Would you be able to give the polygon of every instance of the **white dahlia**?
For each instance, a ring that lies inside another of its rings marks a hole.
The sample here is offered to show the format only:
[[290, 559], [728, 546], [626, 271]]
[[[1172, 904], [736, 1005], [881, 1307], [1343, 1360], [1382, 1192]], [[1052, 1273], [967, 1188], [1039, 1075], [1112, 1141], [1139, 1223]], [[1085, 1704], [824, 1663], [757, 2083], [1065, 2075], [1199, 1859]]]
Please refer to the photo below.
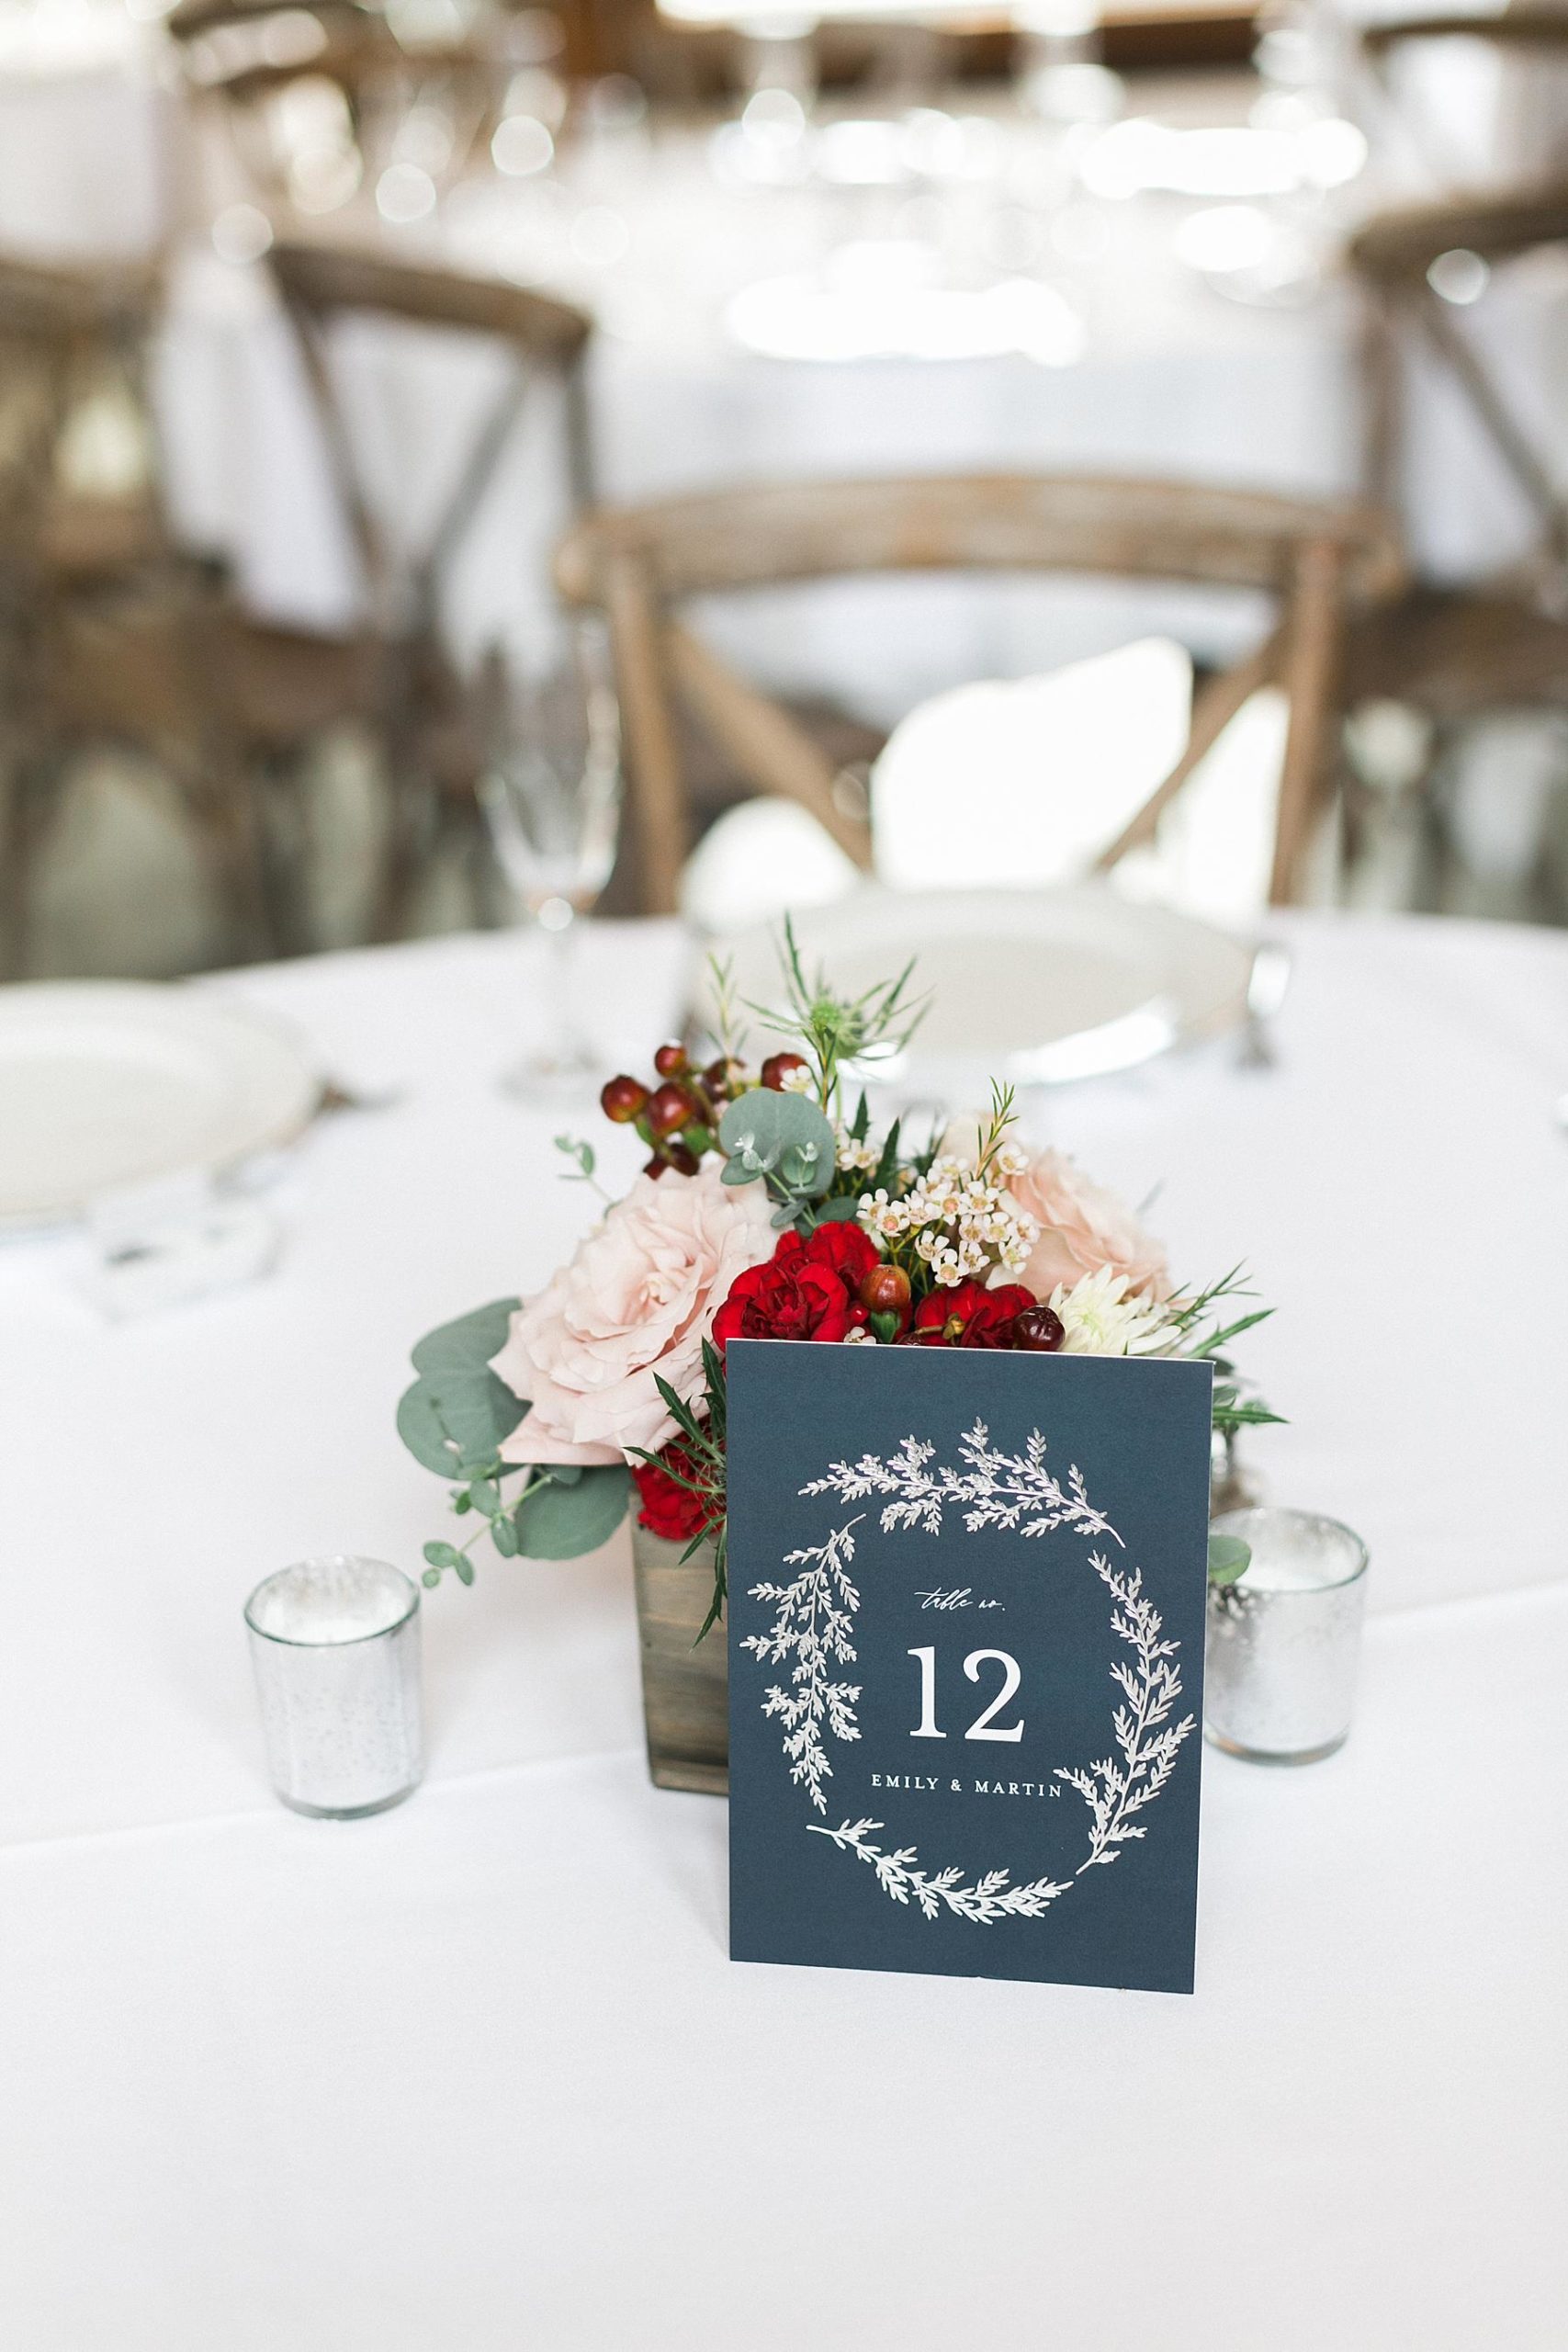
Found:
[[1129, 1295], [1130, 1276], [1103, 1265], [1071, 1285], [1058, 1284], [1047, 1303], [1066, 1326], [1060, 1353], [1110, 1356], [1158, 1355], [1168, 1351], [1176, 1336], [1168, 1306], [1141, 1294]]

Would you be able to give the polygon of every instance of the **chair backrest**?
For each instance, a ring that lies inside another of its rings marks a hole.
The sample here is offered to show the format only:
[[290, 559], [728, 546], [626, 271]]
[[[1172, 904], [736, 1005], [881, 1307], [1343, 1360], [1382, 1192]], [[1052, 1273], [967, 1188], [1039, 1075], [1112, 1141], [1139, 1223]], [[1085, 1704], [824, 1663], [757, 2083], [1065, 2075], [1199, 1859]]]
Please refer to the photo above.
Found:
[[[413, 602], [401, 625], [423, 628], [433, 623], [441, 573], [487, 491], [530, 388], [544, 374], [560, 382], [565, 402], [565, 469], [571, 509], [588, 503], [591, 465], [583, 365], [591, 334], [591, 321], [570, 306], [529, 288], [365, 251], [318, 244], [278, 243], [267, 256], [283, 304], [296, 330], [339, 491], [354, 531], [373, 595], [388, 619], [398, 603]], [[435, 527], [400, 577], [366, 491], [352, 425], [330, 362], [328, 345], [333, 322], [354, 315], [482, 335], [508, 346], [511, 363], [500, 393], [477, 430]]]
[[149, 267], [60, 268], [0, 257], [0, 555], [38, 573], [109, 571], [166, 550], [145, 361], [160, 296], [157, 272]]
[[[309, 169], [317, 196], [322, 169], [339, 184], [339, 202], [361, 181], [398, 160], [400, 132], [416, 112], [443, 121], [445, 156], [439, 182], [452, 185], [493, 130], [513, 70], [504, 19], [468, 37], [416, 44], [400, 40], [382, 10], [345, 0], [183, 0], [165, 22], [190, 98], [216, 120], [254, 197], [268, 210], [303, 201], [311, 211], [321, 209], [296, 176]], [[340, 119], [335, 127], [314, 107], [305, 121], [289, 119], [286, 94], [305, 84], [336, 91]]]
[[1292, 894], [1323, 787], [1336, 648], [1346, 594], [1386, 593], [1398, 582], [1398, 564], [1386, 526], [1369, 511], [1171, 482], [996, 475], [777, 485], [591, 514], [557, 550], [557, 583], [569, 605], [604, 609], [614, 635], [645, 899], [650, 912], [673, 910], [691, 821], [673, 721], [676, 693], [755, 788], [799, 800], [861, 865], [870, 862], [867, 830], [840, 806], [831, 765], [791, 715], [735, 676], [671, 609], [693, 595], [856, 573], [964, 570], [1086, 573], [1269, 591], [1280, 618], [1263, 646], [1201, 690], [1186, 752], [1100, 862], [1107, 866], [1152, 838], [1161, 814], [1252, 691], [1276, 679], [1289, 689], [1292, 708], [1271, 883], [1276, 899]]
[[[1456, 81], [1447, 103], [1439, 103], [1436, 119], [1418, 93], [1397, 87], [1397, 77], [1441, 46], [1458, 42], [1483, 45], [1514, 82], [1532, 66], [1561, 69], [1568, 63], [1568, 11], [1528, 3], [1497, 14], [1417, 14], [1359, 27], [1355, 39], [1367, 73], [1362, 89], [1375, 101], [1381, 119], [1372, 129], [1380, 140], [1394, 133], [1438, 186], [1461, 187], [1474, 178], [1478, 156], [1461, 151], [1456, 122], [1461, 86]], [[1517, 153], [1517, 123], [1511, 137], [1498, 121], [1490, 130], [1498, 166], [1507, 166], [1509, 179], [1522, 185], [1542, 174]], [[1484, 103], [1467, 78], [1463, 85], [1464, 120], [1476, 129], [1488, 119]], [[1447, 80], [1439, 85], [1439, 99], [1450, 89]]]
[[[164, 20], [184, 83], [194, 96], [213, 98], [231, 112], [241, 111], [310, 76], [335, 83], [353, 107], [367, 79], [400, 54], [385, 17], [351, 0], [310, 0], [310, 6], [290, 5], [290, 0], [183, 0]], [[242, 159], [255, 177], [267, 176], [256, 154], [243, 150]]]
[[1450, 255], [1461, 269], [1473, 269], [1472, 256], [1494, 267], [1568, 242], [1568, 182], [1517, 196], [1474, 196], [1389, 210], [1370, 220], [1349, 241], [1346, 257], [1364, 293], [1365, 489], [1368, 496], [1393, 510], [1400, 500], [1405, 404], [1402, 347], [1406, 334], [1418, 336], [1457, 388], [1540, 517], [1545, 578], [1560, 594], [1568, 583], [1568, 513], [1552, 469], [1503, 391], [1474, 335], [1465, 331], [1442, 291], [1442, 266]]
[[1358, 36], [1363, 52], [1380, 61], [1412, 42], [1458, 38], [1482, 40], [1518, 53], [1539, 48], [1568, 53], [1568, 15], [1559, 8], [1515, 5], [1500, 14], [1418, 15], [1362, 26]]

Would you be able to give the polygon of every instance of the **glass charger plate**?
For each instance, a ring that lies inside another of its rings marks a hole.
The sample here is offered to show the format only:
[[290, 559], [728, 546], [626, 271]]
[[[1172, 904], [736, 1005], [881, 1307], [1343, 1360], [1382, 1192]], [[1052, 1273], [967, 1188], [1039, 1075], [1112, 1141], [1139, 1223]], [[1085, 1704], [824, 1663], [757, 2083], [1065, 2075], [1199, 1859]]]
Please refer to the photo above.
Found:
[[180, 987], [141, 983], [29, 983], [0, 990], [0, 1230], [23, 1229], [80, 1215], [106, 1193], [188, 1172], [219, 1173], [253, 1154], [290, 1141], [310, 1120], [321, 1095], [321, 1079], [297, 1042], [263, 1015]]
[[[1203, 922], [1167, 908], [1127, 901], [1104, 886], [1089, 883], [1043, 890], [900, 893], [873, 888], [799, 916], [795, 928], [807, 969], [824, 967], [840, 991], [852, 996], [894, 976], [911, 956], [917, 960], [911, 987], [931, 1001], [908, 1051], [874, 1073], [888, 1083], [957, 1088], [985, 1070], [1021, 1086], [1059, 1084], [1124, 1071], [1174, 1049], [1236, 1028], [1244, 1020], [1254, 947]], [[784, 1001], [777, 927], [767, 925], [716, 942], [718, 956], [732, 958], [737, 996], [770, 1008]], [[780, 1042], [749, 1013], [753, 1056]], [[705, 977], [697, 998], [705, 1020], [712, 1016]]]

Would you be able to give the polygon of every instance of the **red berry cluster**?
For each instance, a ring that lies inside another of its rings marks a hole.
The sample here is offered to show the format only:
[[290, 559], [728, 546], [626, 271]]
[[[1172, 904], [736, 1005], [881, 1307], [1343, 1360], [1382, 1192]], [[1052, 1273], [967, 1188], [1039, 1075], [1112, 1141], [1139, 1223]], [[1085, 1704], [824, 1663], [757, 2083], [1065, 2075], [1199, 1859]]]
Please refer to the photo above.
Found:
[[632, 1125], [651, 1151], [644, 1171], [657, 1179], [669, 1168], [686, 1175], [696, 1174], [702, 1154], [714, 1147], [716, 1129], [725, 1106], [756, 1082], [779, 1091], [788, 1072], [807, 1067], [801, 1056], [784, 1052], [767, 1058], [756, 1081], [739, 1062], [722, 1056], [698, 1069], [679, 1043], [663, 1044], [653, 1056], [656, 1083], [651, 1087], [626, 1073], [611, 1078], [601, 1091], [601, 1105], [605, 1116], [617, 1125]]
[[650, 1086], [626, 1073], [610, 1079], [601, 1091], [601, 1104], [606, 1117], [617, 1125], [633, 1125], [652, 1153], [644, 1171], [658, 1178], [669, 1168], [688, 1175], [696, 1173], [702, 1153], [710, 1148], [723, 1109], [736, 1089], [737, 1067], [721, 1057], [701, 1070], [693, 1066], [681, 1044], [662, 1045], [654, 1055], [655, 1084]]

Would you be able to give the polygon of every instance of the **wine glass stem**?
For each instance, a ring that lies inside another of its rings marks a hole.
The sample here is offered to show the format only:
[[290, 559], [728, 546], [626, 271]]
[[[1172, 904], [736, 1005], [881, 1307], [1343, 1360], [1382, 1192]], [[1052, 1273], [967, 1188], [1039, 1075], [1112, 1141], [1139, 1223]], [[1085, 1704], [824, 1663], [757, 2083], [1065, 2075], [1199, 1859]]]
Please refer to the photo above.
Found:
[[577, 1017], [575, 984], [580, 925], [574, 909], [564, 918], [546, 926], [549, 1035], [547, 1055], [551, 1065], [563, 1069], [581, 1064], [587, 1057], [582, 1033]]

